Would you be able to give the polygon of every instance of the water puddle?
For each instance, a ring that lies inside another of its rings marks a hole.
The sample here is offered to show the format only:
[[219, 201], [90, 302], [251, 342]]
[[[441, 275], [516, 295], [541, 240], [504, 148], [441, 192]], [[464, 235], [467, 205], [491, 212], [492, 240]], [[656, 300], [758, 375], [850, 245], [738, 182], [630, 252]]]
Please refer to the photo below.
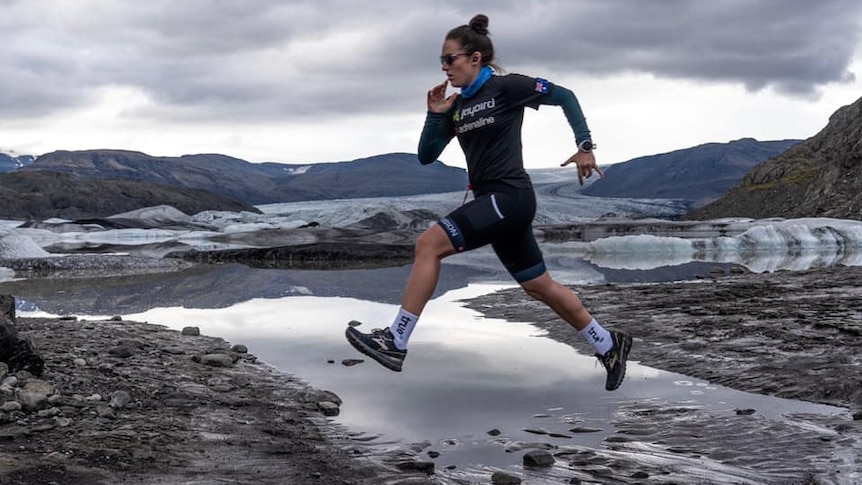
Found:
[[[756, 413], [757, 419], [787, 423], [789, 415], [831, 415], [847, 411], [838, 408], [745, 393], [631, 362], [623, 388], [611, 393], [603, 389], [605, 374], [595, 358], [543, 336], [541, 331], [529, 324], [484, 318], [480, 313], [462, 307], [459, 301], [505, 287], [501, 285], [474, 284], [446, 293], [430, 302], [414, 333], [403, 373], [394, 373], [369, 360], [354, 366], [341, 365], [343, 360], [365, 358], [348, 345], [343, 335], [348, 319], [364, 321], [363, 329], [387, 325], [398, 309], [396, 305], [339, 297], [297, 296], [250, 300], [220, 309], [156, 308], [141, 313], [124, 315], [125, 319], [162, 324], [177, 329], [197, 325], [204, 334], [220, 336], [232, 343], [243, 343], [262, 361], [301, 378], [317, 388], [331, 390], [345, 400], [336, 421], [383, 449], [418, 443], [418, 458], [434, 461], [438, 470], [501, 469], [519, 469], [524, 449], [550, 447], [575, 453], [599, 447], [619, 430], [619, 421], [651, 413], [691, 419], [691, 414], [744, 419], [738, 410]], [[626, 433], [660, 435], [660, 421], [651, 416], [642, 431], [643, 420], [627, 424]], [[635, 454], [656, 457], [656, 453], [636, 449]], [[709, 477], [717, 483], [725, 483], [714, 474]], [[697, 436], [697, 429], [686, 432]]]

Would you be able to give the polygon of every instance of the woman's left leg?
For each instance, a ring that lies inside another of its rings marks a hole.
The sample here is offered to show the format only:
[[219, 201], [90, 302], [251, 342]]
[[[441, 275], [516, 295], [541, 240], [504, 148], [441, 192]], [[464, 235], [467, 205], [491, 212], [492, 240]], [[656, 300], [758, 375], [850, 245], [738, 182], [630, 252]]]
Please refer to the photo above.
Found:
[[578, 296], [571, 290], [551, 278], [550, 274], [546, 271], [541, 276], [520, 284], [529, 296], [548, 305], [553, 310], [565, 321], [579, 331], [585, 329], [594, 318], [587, 310]]

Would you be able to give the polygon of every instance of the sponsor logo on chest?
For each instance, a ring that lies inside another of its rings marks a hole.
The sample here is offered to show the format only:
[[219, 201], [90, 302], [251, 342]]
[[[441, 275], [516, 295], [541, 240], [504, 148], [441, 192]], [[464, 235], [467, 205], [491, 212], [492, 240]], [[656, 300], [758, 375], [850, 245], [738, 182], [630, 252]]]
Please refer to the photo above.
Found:
[[[495, 97], [487, 100], [467, 106], [463, 107], [454, 114], [453, 119], [456, 125], [456, 133], [463, 134], [472, 130], [494, 123], [495, 121], [493, 116], [481, 116], [482, 113], [489, 110], [493, 110], [496, 106], [496, 102]], [[469, 121], [465, 120], [472, 119]]]

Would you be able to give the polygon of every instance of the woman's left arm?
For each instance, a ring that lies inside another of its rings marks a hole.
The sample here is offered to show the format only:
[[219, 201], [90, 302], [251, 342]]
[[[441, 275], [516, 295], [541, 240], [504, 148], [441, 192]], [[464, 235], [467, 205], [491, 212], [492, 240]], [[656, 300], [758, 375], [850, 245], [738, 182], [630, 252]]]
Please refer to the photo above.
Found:
[[[560, 165], [566, 166], [572, 163], [577, 164], [579, 184], [583, 185], [583, 179], [591, 177], [594, 170], [603, 179], [603, 171], [597, 165], [592, 149], [591, 133], [587, 125], [586, 120], [577, 98], [571, 90], [555, 84], [550, 93], [541, 100], [541, 104], [561, 106], [575, 136], [578, 151]], [[590, 147], [585, 150], [586, 146]]]
[[541, 104], [560, 106], [563, 110], [576, 138], [576, 142], [579, 144], [586, 140], [591, 140], [591, 135], [578, 99], [572, 91], [564, 87], [558, 85], [554, 85], [550, 93], [541, 100]]

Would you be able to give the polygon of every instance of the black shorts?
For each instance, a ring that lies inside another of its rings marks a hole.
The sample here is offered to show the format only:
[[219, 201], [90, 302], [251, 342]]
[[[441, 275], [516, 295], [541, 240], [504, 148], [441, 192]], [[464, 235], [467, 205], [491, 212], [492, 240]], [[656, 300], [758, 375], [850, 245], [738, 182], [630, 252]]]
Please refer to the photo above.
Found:
[[546, 270], [542, 254], [533, 233], [532, 224], [536, 211], [536, 198], [532, 188], [515, 188], [503, 183], [486, 186], [481, 190], [474, 190], [475, 198], [444, 217], [437, 223], [444, 229], [457, 252], [467, 251], [491, 244], [496, 254], [508, 271], [519, 284], [542, 275]]

